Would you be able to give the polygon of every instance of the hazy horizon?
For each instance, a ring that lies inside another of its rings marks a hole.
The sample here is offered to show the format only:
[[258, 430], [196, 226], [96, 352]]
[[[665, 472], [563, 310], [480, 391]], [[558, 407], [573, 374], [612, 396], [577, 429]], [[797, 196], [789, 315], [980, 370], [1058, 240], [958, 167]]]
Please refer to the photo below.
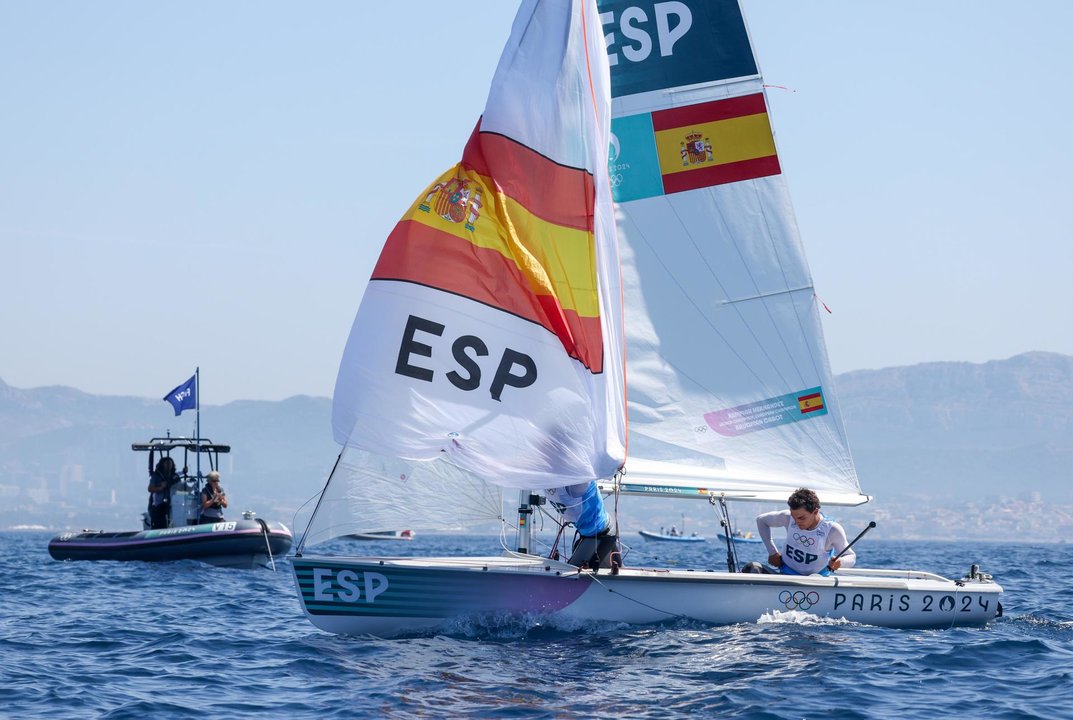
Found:
[[[876, 371], [936, 364], [959, 364], [982, 365], [994, 362], [1001, 362], [1027, 354], [1040, 353], [1072, 357], [1066, 354], [1039, 350], [1027, 350], [1002, 358], [995, 358], [976, 362], [965, 360], [943, 360], [925, 361], [904, 365], [893, 365], [871, 368], [859, 368], [836, 373], [836, 376], [859, 372]], [[103, 393], [93, 392], [71, 384], [62, 382], [28, 387], [16, 385], [0, 374], [0, 383], [15, 389], [29, 391], [55, 387], [73, 389], [90, 395], [122, 397], [145, 399], [159, 399], [163, 402], [163, 394], [172, 389], [179, 381], [167, 385], [162, 391], [159, 398], [154, 395], [141, 395], [130, 393]], [[218, 406], [240, 401], [252, 401], [277, 402], [295, 397], [332, 398], [331, 393], [324, 395], [308, 393], [295, 393], [284, 397], [274, 398], [235, 397], [220, 403], [211, 399], [202, 402], [203, 406]], [[189, 378], [182, 378], [183, 382]]]

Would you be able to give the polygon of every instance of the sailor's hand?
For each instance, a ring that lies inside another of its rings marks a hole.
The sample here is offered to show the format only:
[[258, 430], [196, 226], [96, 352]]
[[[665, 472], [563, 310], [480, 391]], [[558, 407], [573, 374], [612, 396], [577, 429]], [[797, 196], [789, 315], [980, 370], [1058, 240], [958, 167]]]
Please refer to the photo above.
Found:
[[842, 565], [842, 561], [836, 557], [829, 562], [827, 567], [832, 571], [838, 570]]
[[780, 553], [776, 552], [769, 555], [768, 559], [768, 563], [774, 567], [782, 567], [782, 559]]

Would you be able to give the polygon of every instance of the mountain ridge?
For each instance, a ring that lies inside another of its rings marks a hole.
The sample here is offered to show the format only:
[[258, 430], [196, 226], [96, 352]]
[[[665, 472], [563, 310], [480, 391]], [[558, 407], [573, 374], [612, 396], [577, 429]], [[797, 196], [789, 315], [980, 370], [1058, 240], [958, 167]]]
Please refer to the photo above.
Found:
[[[1028, 494], [1054, 504], [1073, 501], [1073, 356], [1037, 351], [982, 363], [944, 361], [844, 373], [835, 378], [835, 388], [864, 492], [895, 503], [926, 499], [936, 503], [960, 503]], [[189, 412], [175, 418], [165, 401], [131, 396], [99, 396], [63, 385], [17, 389], [0, 379], [0, 495], [12, 501], [0, 513], [0, 527], [39, 513], [51, 523], [76, 522], [90, 510], [121, 512], [126, 519], [144, 510], [145, 454], [131, 452], [131, 444], [166, 434], [193, 436], [194, 418]], [[253, 507], [263, 516], [290, 516], [320, 490], [339, 451], [331, 436], [329, 398], [298, 394], [278, 401], [237, 400], [221, 405], [202, 405], [202, 435], [232, 446], [232, 453], [223, 460], [224, 484], [242, 492], [243, 508]]]

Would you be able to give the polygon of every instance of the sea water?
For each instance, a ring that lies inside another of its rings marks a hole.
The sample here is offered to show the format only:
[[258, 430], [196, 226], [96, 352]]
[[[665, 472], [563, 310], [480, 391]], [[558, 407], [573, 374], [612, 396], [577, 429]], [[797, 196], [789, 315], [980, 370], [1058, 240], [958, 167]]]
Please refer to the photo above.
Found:
[[[450, 633], [388, 640], [330, 635], [314, 629], [300, 610], [287, 559], [277, 559], [277, 569], [227, 570], [193, 562], [56, 562], [47, 554], [48, 533], [0, 533], [0, 716], [95, 718], [356, 718], [371, 717], [612, 718], [716, 717], [721, 718], [1046, 718], [1073, 717], [1073, 582], [1068, 571], [1070, 544], [1044, 545], [902, 542], [865, 538], [858, 545], [862, 565], [923, 569], [959, 578], [976, 562], [1004, 587], [1004, 615], [985, 628], [932, 631], [886, 629], [792, 614], [769, 617], [758, 623], [719, 627], [690, 622], [654, 627], [596, 623], [567, 632], [547, 628], [532, 620], [481, 627], [454, 627]], [[653, 543], [628, 537], [627, 564], [725, 569], [726, 547], [710, 540], [702, 545]], [[334, 549], [358, 554], [482, 554], [499, 552], [495, 537], [421, 536], [412, 542], [335, 542]], [[739, 561], [761, 559], [761, 546], [741, 546]]]

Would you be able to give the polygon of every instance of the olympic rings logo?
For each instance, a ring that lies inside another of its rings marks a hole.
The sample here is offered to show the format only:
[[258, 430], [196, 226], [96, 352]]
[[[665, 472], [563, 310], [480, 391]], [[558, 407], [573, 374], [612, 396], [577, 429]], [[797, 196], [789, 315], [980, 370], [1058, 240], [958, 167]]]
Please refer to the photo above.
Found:
[[795, 532], [793, 537], [798, 544], [804, 547], [812, 547], [816, 543], [816, 539], [814, 537], [800, 534]]
[[808, 592], [798, 591], [793, 592], [784, 590], [779, 595], [779, 601], [783, 604], [786, 609], [791, 610], [797, 609], [808, 610], [819, 602], [819, 596], [817, 592], [813, 591]]
[[624, 177], [622, 173], [617, 173], [609, 176], [610, 184], [612, 188], [616, 188], [622, 185], [624, 181]]

